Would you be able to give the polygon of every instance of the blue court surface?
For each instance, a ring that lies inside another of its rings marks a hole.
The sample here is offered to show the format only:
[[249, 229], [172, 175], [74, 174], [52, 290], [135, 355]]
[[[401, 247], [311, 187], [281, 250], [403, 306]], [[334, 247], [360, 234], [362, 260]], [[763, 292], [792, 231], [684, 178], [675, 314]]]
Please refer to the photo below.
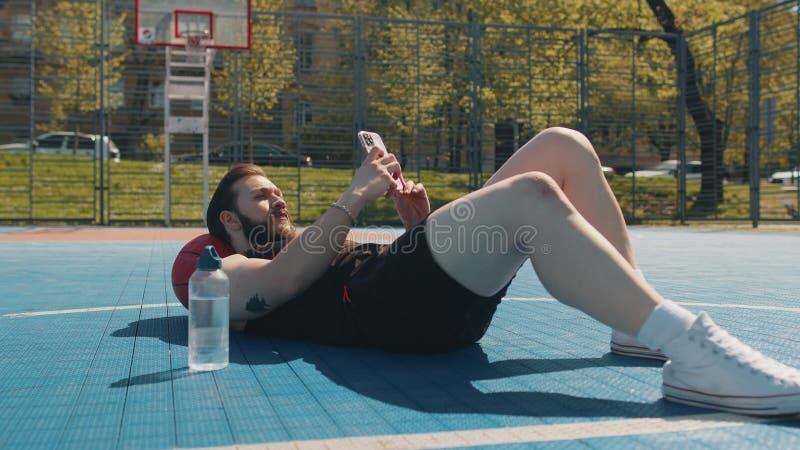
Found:
[[[187, 370], [187, 312], [176, 302], [169, 279], [172, 262], [183, 241], [149, 241], [31, 242], [0, 242], [2, 300], [0, 304], [0, 449], [233, 447], [246, 448], [425, 448], [465, 447], [508, 448], [800, 448], [800, 417], [766, 419], [724, 414], [665, 402], [660, 395], [660, 363], [609, 354], [609, 328], [568, 307], [553, 301], [527, 263], [515, 279], [486, 336], [475, 346], [449, 354], [424, 356], [332, 347], [231, 333], [231, 365], [223, 371], [203, 373]], [[695, 311], [705, 310], [719, 324], [755, 348], [790, 365], [800, 367], [800, 235], [793, 233], [654, 228], [632, 228], [633, 245], [646, 278], [663, 294]]]

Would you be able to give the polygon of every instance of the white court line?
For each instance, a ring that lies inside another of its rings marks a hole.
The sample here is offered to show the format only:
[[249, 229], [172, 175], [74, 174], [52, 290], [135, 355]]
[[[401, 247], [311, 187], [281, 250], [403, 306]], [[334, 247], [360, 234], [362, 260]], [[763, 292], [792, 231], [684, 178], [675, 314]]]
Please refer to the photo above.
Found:
[[[24, 317], [31, 317], [51, 315], [72, 314], [88, 312], [97, 312], [119, 310], [126, 310], [142, 308], [154, 308], [167, 306], [172, 307], [182, 306], [181, 303], [175, 302], [173, 303], [141, 304], [134, 305], [112, 306], [104, 307], [84, 308], [57, 310], [38, 311], [34, 312], [16, 313], [3, 314], [1, 317], [15, 318]], [[504, 300], [529, 301], [547, 301], [556, 302], [551, 298], [539, 297], [541, 298], [504, 298]]]
[[789, 307], [777, 306], [755, 305], [727, 304], [704, 303], [696, 302], [675, 302], [684, 306], [696, 306], [709, 307], [732, 308], [773, 311], [794, 312], [800, 312], [800, 307]]
[[[172, 307], [183, 306], [179, 303], [176, 302], [172, 303], [166, 303], [116, 306], [57, 310], [5, 314], [0, 317], [7, 317], [11, 318], [66, 314], [120, 310], [143, 308], [152, 308], [168, 306]], [[724, 304], [693, 302], [674, 302], [680, 305], [694, 307], [732, 308], [741, 309], [792, 312], [800, 312], [800, 307], [769, 306], [761, 305]], [[556, 302], [556, 299], [545, 297], [504, 297], [504, 301], [550, 302]]]
[[29, 317], [49, 315], [70, 314], [86, 312], [93, 312], [119, 310], [124, 310], [144, 308], [152, 308], [168, 306], [183, 306], [179, 303], [160, 303], [156, 304], [147, 304], [129, 305], [105, 307], [86, 308], [58, 310], [44, 311], [21, 313], [4, 314], [2, 317]]
[[[697, 307], [735, 308], [741, 309], [774, 311], [791, 312], [800, 312], [800, 307], [771, 306], [763, 305], [722, 304], [714, 303], [690, 302], [674, 302], [682, 306]], [[556, 302], [555, 299], [544, 297], [504, 297], [503, 301], [518, 301], [541, 302]]]
[[384, 435], [281, 442], [230, 446], [208, 447], [204, 450], [216, 450], [297, 449], [341, 448], [352, 449], [376, 449], [410, 448], [417, 449], [441, 448], [555, 441], [678, 432], [718, 428], [733, 427], [764, 422], [771, 419], [747, 417], [721, 413], [681, 416], [663, 418], [624, 419], [618, 420], [542, 425], [412, 434]]

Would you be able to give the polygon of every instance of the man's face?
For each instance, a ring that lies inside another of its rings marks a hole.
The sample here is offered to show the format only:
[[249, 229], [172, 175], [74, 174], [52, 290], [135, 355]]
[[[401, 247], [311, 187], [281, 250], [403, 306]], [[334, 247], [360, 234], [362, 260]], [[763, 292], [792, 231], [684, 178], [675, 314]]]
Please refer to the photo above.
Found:
[[237, 195], [236, 205], [233, 212], [237, 215], [242, 225], [242, 230], [250, 245], [257, 250], [280, 241], [291, 239], [295, 234], [295, 227], [286, 209], [286, 204], [279, 189], [270, 181], [266, 178], [261, 176], [250, 176], [239, 180], [232, 186]]

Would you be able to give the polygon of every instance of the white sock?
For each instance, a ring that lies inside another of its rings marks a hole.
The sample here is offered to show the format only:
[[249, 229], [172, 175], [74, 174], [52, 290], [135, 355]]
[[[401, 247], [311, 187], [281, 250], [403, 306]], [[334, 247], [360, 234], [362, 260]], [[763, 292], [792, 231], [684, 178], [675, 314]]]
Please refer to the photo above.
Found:
[[669, 300], [666, 300], [659, 304], [648, 317], [640, 329], [637, 336], [638, 341], [652, 349], [660, 349], [667, 343], [689, 329], [696, 319], [696, 315], [690, 312], [684, 308]]

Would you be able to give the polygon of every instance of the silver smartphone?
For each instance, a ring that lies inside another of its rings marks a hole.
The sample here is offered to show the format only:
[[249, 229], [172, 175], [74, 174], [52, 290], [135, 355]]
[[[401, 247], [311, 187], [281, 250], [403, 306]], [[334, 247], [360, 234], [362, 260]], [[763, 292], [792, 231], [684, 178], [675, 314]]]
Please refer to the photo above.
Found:
[[358, 137], [363, 149], [368, 153], [376, 146], [378, 146], [388, 152], [388, 151], [380, 136], [377, 133], [365, 131], [358, 131]]
[[[379, 134], [367, 131], [359, 131], [357, 135], [363, 149], [368, 153], [376, 146], [381, 148], [388, 153], [388, 151]], [[405, 186], [405, 182], [401, 174], [397, 174], [395, 180], [397, 189], [402, 192]]]

